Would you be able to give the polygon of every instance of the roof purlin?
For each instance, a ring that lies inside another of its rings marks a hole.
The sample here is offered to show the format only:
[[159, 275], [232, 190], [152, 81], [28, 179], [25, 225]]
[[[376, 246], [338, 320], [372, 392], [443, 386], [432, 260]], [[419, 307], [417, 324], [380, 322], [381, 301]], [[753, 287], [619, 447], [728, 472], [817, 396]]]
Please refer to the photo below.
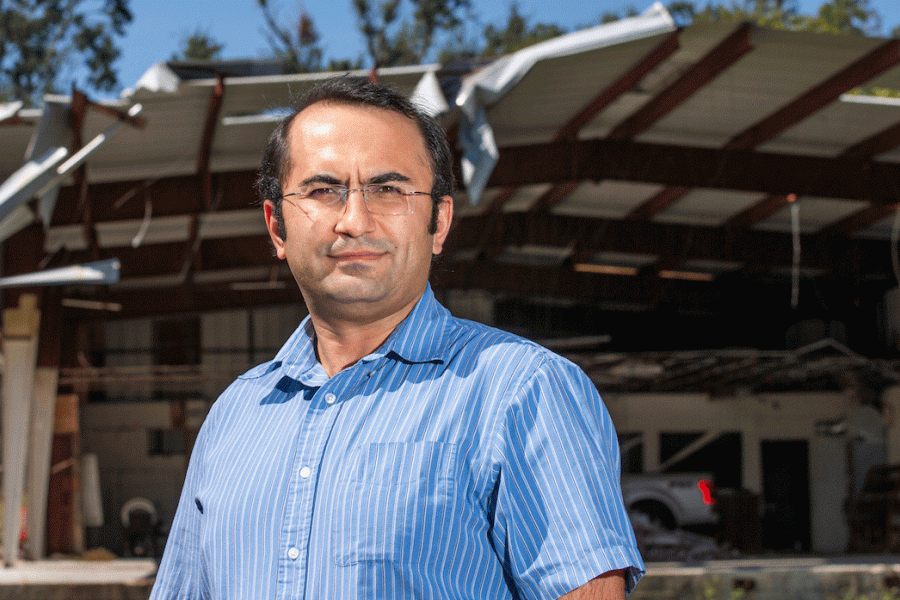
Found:
[[[675, 31], [659, 44], [615, 81], [584, 106], [565, 124], [561, 127], [554, 138], [555, 143], [576, 139], [579, 131], [600, 112], [640, 82], [646, 75], [674, 53], [679, 48], [679, 32]], [[570, 182], [553, 185], [548, 192], [541, 196], [535, 204], [534, 210], [550, 210], [557, 204], [563, 201], [577, 186]], [[505, 189], [493, 199], [486, 212], [497, 215], [494, 220], [502, 218], [501, 211], [506, 202], [516, 194], [517, 187], [513, 186]], [[479, 252], [484, 252], [494, 223], [487, 223], [481, 237], [486, 242], [480, 246]]]
[[[838, 99], [840, 95], [864, 83], [900, 63], [900, 41], [890, 40], [819, 84], [811, 88], [777, 111], [734, 137], [725, 144], [724, 149], [753, 149], [774, 138], [782, 132]], [[730, 224], [750, 226], [772, 215], [789, 203], [788, 195], [768, 195], [736, 217]], [[636, 210], [645, 218], [651, 218], [668, 207], [687, 194], [688, 190], [681, 188], [670, 192], [666, 189]], [[650, 212], [651, 207], [657, 212]]]
[[[848, 235], [866, 228], [888, 216], [896, 210], [897, 205], [871, 204], [865, 208], [829, 225], [826, 229], [833, 233]], [[854, 157], [871, 157], [894, 149], [900, 146], [900, 122], [858, 143], [845, 151], [841, 156]], [[900, 203], [900, 190], [897, 190], [897, 199]]]
[[870, 200], [875, 203], [893, 205], [896, 201], [896, 191], [889, 182], [900, 181], [900, 164], [841, 157], [832, 158], [781, 154], [751, 150], [728, 150], [602, 139], [598, 140], [581, 140], [564, 144], [536, 144], [504, 148], [489, 181], [489, 186], [511, 186], [591, 180], [616, 180], [675, 186], [758, 192], [769, 194], [789, 194], [801, 190], [804, 195], [851, 200]]

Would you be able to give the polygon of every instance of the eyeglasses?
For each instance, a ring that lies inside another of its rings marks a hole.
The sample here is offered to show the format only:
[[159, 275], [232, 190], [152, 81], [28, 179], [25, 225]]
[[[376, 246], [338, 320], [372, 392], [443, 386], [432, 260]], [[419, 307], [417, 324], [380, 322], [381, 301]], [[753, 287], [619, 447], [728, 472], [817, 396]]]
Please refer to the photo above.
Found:
[[306, 212], [314, 212], [324, 210], [342, 209], [350, 192], [361, 191], [368, 211], [373, 214], [386, 215], [406, 215], [414, 212], [412, 203], [408, 200], [410, 195], [431, 195], [430, 192], [415, 191], [394, 183], [390, 184], [367, 184], [362, 188], [348, 188], [342, 185], [320, 184], [313, 184], [300, 187], [297, 191], [283, 195], [285, 199], [291, 196], [296, 196], [296, 206]]

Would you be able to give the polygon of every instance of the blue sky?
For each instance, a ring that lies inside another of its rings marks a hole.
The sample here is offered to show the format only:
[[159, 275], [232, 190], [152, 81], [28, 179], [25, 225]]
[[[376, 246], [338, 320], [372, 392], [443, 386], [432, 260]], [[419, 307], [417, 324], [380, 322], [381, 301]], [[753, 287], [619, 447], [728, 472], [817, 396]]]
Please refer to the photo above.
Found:
[[[132, 86], [154, 62], [168, 60], [180, 45], [180, 40], [199, 28], [205, 31], [225, 45], [222, 58], [244, 58], [264, 56], [269, 47], [263, 31], [264, 26], [257, 0], [130, 0], [134, 18], [122, 43], [123, 51], [118, 63], [119, 80], [122, 87]], [[364, 55], [364, 44], [357, 28], [351, 0], [304, 0], [305, 10], [313, 19], [321, 35], [326, 58], [354, 58]], [[604, 12], [620, 12], [630, 5], [641, 11], [652, 5], [650, 0], [567, 0], [565, 12], [560, 10], [562, 2], [543, 0], [518, 0], [520, 11], [533, 22], [557, 23], [569, 29], [595, 24]], [[510, 0], [473, 0], [480, 22], [470, 25], [474, 35], [487, 23], [502, 24], [509, 12]], [[869, 0], [870, 6], [880, 14], [883, 22], [881, 36], [900, 24], [900, 0]], [[299, 12], [298, 0], [268, 0], [284, 19], [295, 19]], [[821, 4], [821, 0], [800, 0], [802, 13], [815, 13]]]

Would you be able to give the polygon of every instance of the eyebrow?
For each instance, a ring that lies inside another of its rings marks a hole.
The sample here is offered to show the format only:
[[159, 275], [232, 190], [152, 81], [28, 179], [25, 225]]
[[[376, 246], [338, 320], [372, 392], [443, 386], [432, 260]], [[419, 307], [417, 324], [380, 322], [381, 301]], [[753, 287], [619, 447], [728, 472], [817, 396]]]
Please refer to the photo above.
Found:
[[[378, 184], [390, 182], [407, 182], [411, 181], [410, 177], [397, 172], [390, 171], [376, 175], [363, 184]], [[325, 174], [316, 174], [307, 178], [300, 182], [300, 187], [316, 183], [322, 183], [330, 185], [344, 185], [347, 183], [333, 176]]]
[[329, 175], [321, 174], [317, 174], [307, 178], [300, 182], [300, 187], [305, 186], [314, 183], [323, 183], [331, 185], [341, 185], [344, 183], [335, 177]]
[[402, 182], [408, 182], [412, 180], [409, 177], [396, 172], [388, 172], [376, 175], [369, 179], [368, 184], [378, 184], [395, 181]]

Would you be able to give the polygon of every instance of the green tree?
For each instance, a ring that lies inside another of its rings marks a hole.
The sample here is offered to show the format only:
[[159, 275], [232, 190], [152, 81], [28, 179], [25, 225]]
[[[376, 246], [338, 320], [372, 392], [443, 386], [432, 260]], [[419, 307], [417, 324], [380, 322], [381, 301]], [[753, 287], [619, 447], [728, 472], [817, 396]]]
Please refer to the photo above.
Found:
[[280, 24], [281, 20], [273, 13], [270, 5], [267, 0], [257, 0], [262, 11], [267, 27], [266, 35], [275, 57], [283, 60], [283, 68], [286, 73], [302, 73], [313, 72], [321, 70], [323, 54], [319, 44], [320, 36], [310, 16], [301, 8], [299, 17], [294, 21], [294, 27], [285, 27]]
[[538, 23], [530, 26], [526, 17], [522, 15], [517, 2], [513, 2], [510, 6], [509, 15], [504, 29], [496, 28], [492, 25], [487, 25], [484, 29], [484, 46], [480, 54], [485, 57], [497, 56], [510, 53], [545, 40], [560, 36], [567, 32], [563, 28], [555, 24]]
[[417, 64], [423, 62], [434, 44], [436, 35], [442, 31], [449, 31], [462, 25], [462, 14], [471, 7], [470, 0], [409, 0], [411, 14], [404, 19], [401, 0], [384, 0], [376, 7], [368, 0], [353, 0], [359, 29], [363, 33], [369, 55], [377, 67]]
[[37, 104], [42, 94], [61, 91], [61, 80], [65, 77], [74, 78], [79, 76], [79, 67], [87, 71], [86, 87], [100, 91], [111, 91], [118, 83], [114, 64], [120, 53], [116, 38], [123, 36], [125, 27], [132, 19], [127, 0], [103, 0], [98, 8], [97, 3], [83, 0], [0, 0], [0, 99], [21, 100], [30, 105]]
[[[822, 4], [816, 14], [805, 15], [799, 12], [797, 0], [745, 0], [727, 5], [708, 5], [699, 11], [689, 0], [680, 0], [670, 5], [670, 10], [681, 25], [680, 19], [688, 19], [688, 23], [735, 22], [750, 21], [769, 28], [843, 35], [876, 35], [880, 26], [880, 17], [869, 5], [868, 0], [830, 0]], [[862, 87], [852, 90], [849, 94], [900, 97], [900, 90], [870, 87]], [[900, 26], [892, 33], [900, 38]]]
[[877, 33], [879, 19], [877, 14], [869, 7], [868, 0], [831, 0], [822, 4], [817, 13], [813, 15], [800, 14], [797, 0], [750, 0], [734, 1], [729, 4], [708, 4], [699, 10], [691, 0], [679, 0], [670, 4], [669, 9], [679, 24], [749, 21], [768, 28], [825, 33], [863, 35]]
[[192, 33], [185, 34], [180, 42], [181, 48], [179, 52], [172, 57], [173, 60], [215, 60], [221, 58], [221, 53], [225, 46], [209, 34], [209, 32], [203, 29], [198, 26]]
[[605, 24], [611, 22], [617, 21], [623, 18], [636, 16], [640, 12], [632, 5], [628, 5], [623, 12], [607, 11], [601, 14], [598, 20], [598, 24]]
[[867, 0], [833, 0], [822, 5], [817, 15], [813, 17], [799, 17], [797, 24], [797, 29], [826, 33], [839, 34], [873, 35], [877, 33], [879, 19], [874, 10], [870, 9]]

